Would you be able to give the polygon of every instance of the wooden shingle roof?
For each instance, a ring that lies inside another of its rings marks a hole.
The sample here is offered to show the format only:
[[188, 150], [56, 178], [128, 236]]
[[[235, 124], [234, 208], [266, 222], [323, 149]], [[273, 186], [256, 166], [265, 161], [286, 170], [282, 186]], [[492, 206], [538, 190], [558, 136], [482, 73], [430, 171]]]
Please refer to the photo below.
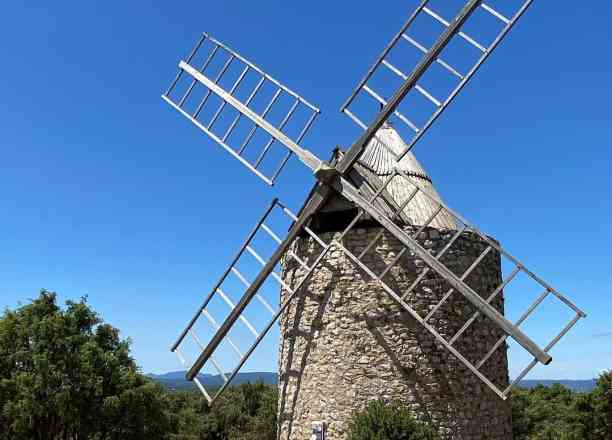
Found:
[[[390, 178], [396, 165], [403, 171], [415, 179], [422, 188], [435, 197], [440, 198], [429, 176], [413, 154], [409, 151], [397, 164], [396, 159], [407, 147], [397, 132], [392, 126], [385, 124], [370, 142], [362, 155], [345, 177], [353, 183], [366, 197], [375, 193]], [[403, 177], [396, 176], [389, 184], [376, 205], [391, 217], [413, 192], [414, 186], [410, 185]], [[439, 206], [428, 197], [419, 191], [402, 212], [398, 220], [403, 223], [413, 225], [421, 225], [425, 223]], [[332, 230], [337, 229], [321, 223], [331, 220], [332, 214], [352, 211], [356, 209], [354, 205], [339, 195], [333, 195], [319, 211], [319, 218], [315, 220], [317, 229], [326, 230]], [[429, 225], [441, 229], [454, 229], [456, 225], [453, 218], [442, 210]], [[330, 161], [332, 165], [342, 158], [343, 152], [336, 148]]]

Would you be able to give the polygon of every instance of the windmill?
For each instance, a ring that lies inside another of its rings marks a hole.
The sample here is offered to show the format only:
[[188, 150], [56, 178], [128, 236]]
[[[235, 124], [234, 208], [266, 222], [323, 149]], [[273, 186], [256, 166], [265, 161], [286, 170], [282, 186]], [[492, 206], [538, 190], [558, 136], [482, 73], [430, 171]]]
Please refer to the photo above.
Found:
[[[382, 327], [396, 335], [417, 335], [430, 346], [431, 370], [443, 370], [451, 376], [444, 385], [451, 393], [472, 393], [473, 399], [506, 401], [513, 386], [537, 365], [551, 363], [550, 350], [585, 314], [566, 297], [444, 203], [411, 151], [531, 5], [532, 0], [441, 2], [422, 0], [340, 109], [363, 131], [347, 150], [335, 149], [330, 160], [322, 160], [302, 145], [320, 110], [232, 49], [205, 33], [188, 56], [179, 62], [179, 72], [162, 98], [267, 184], [273, 185], [292, 155], [313, 172], [317, 183], [297, 214], [277, 199], [273, 200], [171, 349], [187, 369], [187, 376], [212, 404], [224, 391], [279, 320], [281, 329], [280, 364], [289, 368], [280, 380], [286, 391], [302, 385], [303, 377], [290, 384], [293, 364], [287, 357], [286, 344], [306, 357], [311, 348], [296, 343], [301, 327], [289, 325], [308, 315], [309, 344], [323, 333], [330, 345], [347, 333], [321, 328], [326, 312], [317, 300], [310, 309], [299, 302], [307, 290], [318, 290], [317, 283], [344, 283], [345, 292], [367, 289], [367, 306], [346, 325], [349, 329], [355, 322], [383, 320]], [[294, 403], [292, 413], [302, 426], [284, 427], [282, 433], [292, 439], [311, 429], [317, 439], [342, 433], [328, 420], [322, 420], [335, 398], [307, 399], [325, 402], [315, 408], [305, 401]], [[508, 342], [524, 353], [525, 362], [512, 381], [508, 380], [506, 352]], [[555, 327], [548, 340], [538, 342], [525, 329], [543, 305], [553, 303], [556, 312], [534, 322], [538, 335]], [[503, 297], [515, 287], [520, 293], [516, 299], [524, 308], [514, 321], [504, 314]], [[217, 372], [224, 382], [213, 394], [197, 376], [207, 368]], [[439, 425], [441, 434], [468, 433], [469, 429], [450, 422], [451, 417], [461, 418], [458, 407]], [[407, 368], [401, 361], [414, 362], [410, 353], [396, 356], [398, 371]], [[258, 263], [258, 270], [247, 276], [243, 260]], [[387, 350], [402, 349], [406, 340], [402, 336]], [[278, 308], [267, 292], [281, 290]], [[235, 357], [232, 369], [223, 368], [229, 357], [226, 351]], [[441, 393], [439, 382], [425, 397]], [[266, 237], [275, 245], [258, 248]], [[469, 398], [462, 394], [459, 405], [465, 405]], [[387, 394], [383, 386], [371, 393]], [[430, 402], [413, 402], [418, 409]], [[346, 414], [331, 414], [330, 418], [344, 418]], [[365, 366], [377, 371], [366, 357]], [[533, 301], [525, 301], [534, 288]], [[400, 317], [389, 324], [391, 314]], [[411, 353], [423, 347], [409, 347]], [[335, 377], [320, 370], [321, 376]]]

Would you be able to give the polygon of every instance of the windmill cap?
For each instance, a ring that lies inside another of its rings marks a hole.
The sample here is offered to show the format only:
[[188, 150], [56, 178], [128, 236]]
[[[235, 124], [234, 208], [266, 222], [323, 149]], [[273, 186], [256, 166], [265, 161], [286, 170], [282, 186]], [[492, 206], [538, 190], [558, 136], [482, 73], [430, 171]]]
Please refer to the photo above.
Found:
[[406, 153], [398, 163], [397, 157], [401, 156], [408, 148], [407, 144], [403, 140], [396, 130], [390, 124], [385, 123], [378, 131], [366, 147], [363, 153], [359, 159], [359, 163], [367, 168], [371, 171], [380, 176], [391, 175], [396, 167], [402, 171], [412, 176], [426, 180], [431, 182], [431, 178], [416, 158], [410, 151]]

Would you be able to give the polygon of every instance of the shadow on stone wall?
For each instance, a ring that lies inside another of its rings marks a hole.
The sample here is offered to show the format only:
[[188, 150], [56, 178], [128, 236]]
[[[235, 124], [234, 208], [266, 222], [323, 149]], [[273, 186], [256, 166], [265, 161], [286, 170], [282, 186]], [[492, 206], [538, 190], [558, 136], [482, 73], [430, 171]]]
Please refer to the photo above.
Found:
[[[281, 427], [287, 422], [287, 438], [291, 438], [294, 417], [302, 382], [302, 375], [306, 366], [313, 344], [314, 334], [319, 330], [317, 322], [322, 322], [323, 315], [333, 293], [334, 279], [332, 274], [332, 279], [321, 295], [312, 292], [306, 288], [297, 293], [297, 302], [291, 326], [283, 331], [287, 332], [282, 341], [288, 341], [289, 345], [285, 359], [279, 355], [280, 368], [279, 373], [279, 384], [283, 386], [279, 391], [279, 415], [278, 422]], [[319, 303], [314, 318], [309, 326], [309, 331], [300, 330], [305, 304], [308, 299]], [[306, 347], [300, 352], [299, 369], [293, 369], [296, 342], [298, 337], [306, 341]], [[295, 378], [296, 385], [292, 395], [288, 397], [288, 387], [291, 378]], [[322, 262], [322, 268], [333, 269], [329, 264]], [[279, 429], [276, 437], [280, 440], [283, 430]], [[288, 399], [291, 405], [287, 410]], [[330, 270], [333, 275], [335, 270]], [[283, 349], [281, 344], [281, 354]]]

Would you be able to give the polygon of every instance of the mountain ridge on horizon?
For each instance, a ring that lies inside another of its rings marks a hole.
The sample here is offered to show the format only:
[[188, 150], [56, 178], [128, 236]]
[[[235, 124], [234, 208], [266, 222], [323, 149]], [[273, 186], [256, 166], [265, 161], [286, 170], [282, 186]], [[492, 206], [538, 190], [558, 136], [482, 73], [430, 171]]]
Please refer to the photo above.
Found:
[[[530, 379], [519, 382], [519, 387], [530, 389], [538, 385], [549, 386], [558, 383], [574, 391], [581, 392], [589, 392], [595, 387], [596, 379]], [[146, 376], [155, 380], [170, 389], [175, 390], [181, 390], [194, 388], [194, 384], [185, 379], [186, 370], [178, 370], [159, 374], [146, 374]], [[234, 386], [249, 382], [255, 382], [260, 379], [264, 384], [272, 385], [276, 384], [278, 380], [276, 372], [245, 372], [238, 373], [233, 381]], [[224, 384], [223, 378], [219, 375], [209, 374], [199, 374], [198, 377], [204, 386], [218, 387]]]

